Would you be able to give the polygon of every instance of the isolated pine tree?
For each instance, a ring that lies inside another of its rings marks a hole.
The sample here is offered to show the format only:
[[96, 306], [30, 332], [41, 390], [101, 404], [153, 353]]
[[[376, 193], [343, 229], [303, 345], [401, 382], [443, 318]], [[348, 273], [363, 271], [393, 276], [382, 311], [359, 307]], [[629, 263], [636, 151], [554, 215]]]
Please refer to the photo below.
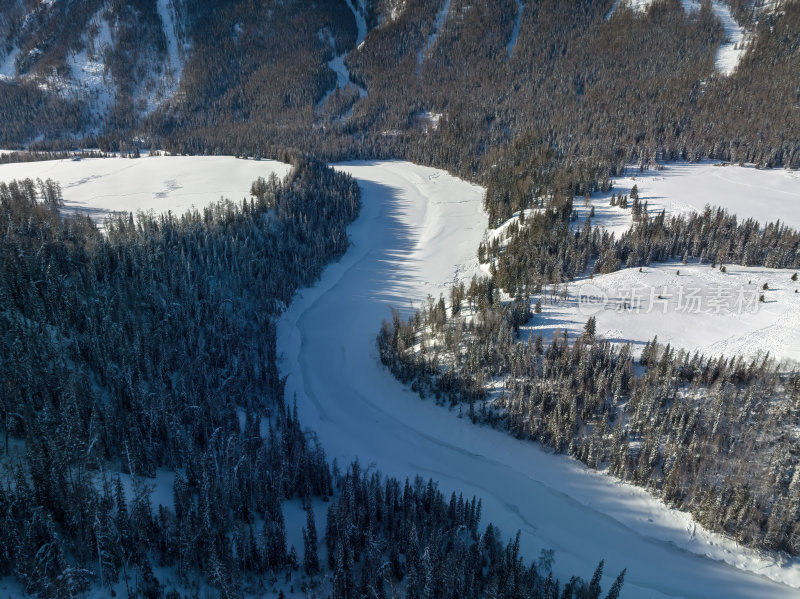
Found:
[[306, 511], [307, 515], [307, 520], [306, 525], [303, 529], [304, 551], [303, 567], [306, 574], [313, 575], [317, 573], [320, 567], [318, 555], [318, 541], [313, 506], [310, 505]]
[[595, 316], [591, 316], [587, 321], [585, 325], [582, 337], [585, 341], [592, 342], [595, 340], [596, 330], [596, 320]]

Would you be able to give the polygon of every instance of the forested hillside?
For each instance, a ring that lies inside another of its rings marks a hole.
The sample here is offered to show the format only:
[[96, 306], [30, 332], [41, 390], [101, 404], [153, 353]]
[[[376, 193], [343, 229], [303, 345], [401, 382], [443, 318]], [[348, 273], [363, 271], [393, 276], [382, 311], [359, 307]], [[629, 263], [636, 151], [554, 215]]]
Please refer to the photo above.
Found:
[[[645, 13], [620, 7], [608, 19], [613, 0], [564, 3], [553, 0], [480, 2], [426, 0], [305, 3], [296, 1], [215, 3], [198, 0], [129, 3], [95, 2], [67, 12], [62, 0], [40, 5], [34, 12], [23, 0], [8, 0], [5, 51], [15, 66], [0, 83], [0, 101], [8, 109], [0, 133], [2, 144], [25, 143], [42, 134], [50, 145], [65, 136], [80, 140], [91, 122], [103, 145], [115, 149], [122, 140], [161, 145], [178, 152], [274, 155], [280, 147], [298, 147], [328, 158], [401, 157], [445, 168], [486, 183], [514, 209], [544, 188], [563, 193], [595, 187], [627, 161], [709, 157], [775, 166], [800, 164], [796, 76], [800, 29], [800, 3], [790, 0], [764, 6], [735, 2], [732, 10], [747, 31], [747, 51], [731, 76], [715, 72], [715, 53], [725, 34], [708, 1], [688, 13], [679, 0], [655, 1]], [[74, 53], [93, 47], [92, 36], [77, 39], [67, 24], [77, 19], [81, 25], [94, 19], [107, 23], [112, 41], [96, 58], [115, 96], [99, 121], [90, 114], [98, 108], [73, 93], [56, 93], [42, 80]], [[160, 94], [143, 94], [148, 76], [170, 82], [171, 53], [180, 57], [180, 84]], [[359, 20], [368, 28], [364, 42], [356, 48]], [[338, 77], [349, 79], [349, 85], [339, 89]], [[126, 33], [133, 28], [138, 32], [135, 41]]]

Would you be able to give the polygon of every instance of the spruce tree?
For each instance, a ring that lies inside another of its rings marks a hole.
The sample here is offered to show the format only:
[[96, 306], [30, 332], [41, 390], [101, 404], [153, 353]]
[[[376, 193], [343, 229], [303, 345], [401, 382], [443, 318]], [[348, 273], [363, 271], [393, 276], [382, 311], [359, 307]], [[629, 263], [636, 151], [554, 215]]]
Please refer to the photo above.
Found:
[[319, 571], [318, 542], [313, 506], [310, 505], [306, 511], [307, 515], [307, 520], [306, 525], [303, 529], [304, 551], [303, 567], [306, 574], [313, 575]]

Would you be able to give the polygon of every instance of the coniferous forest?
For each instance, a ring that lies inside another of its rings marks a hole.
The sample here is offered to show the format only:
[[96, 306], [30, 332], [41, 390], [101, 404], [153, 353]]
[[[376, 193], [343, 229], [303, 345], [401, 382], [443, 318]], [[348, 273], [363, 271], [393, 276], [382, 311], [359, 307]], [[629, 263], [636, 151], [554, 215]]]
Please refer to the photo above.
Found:
[[[449, 300], [429, 298], [427, 305], [404, 322], [396, 311], [377, 336], [382, 363], [423, 397], [432, 396], [476, 422], [504, 428], [517, 437], [538, 441], [558, 452], [568, 453], [590, 466], [652, 490], [671, 505], [690, 511], [699, 522], [751, 546], [800, 555], [800, 456], [792, 432], [800, 418], [800, 373], [768, 359], [709, 357], [649, 341], [637, 361], [632, 357], [630, 344], [619, 348], [595, 337], [593, 316], [581, 337], [569, 340], [567, 336], [519, 338], [520, 326], [536, 319], [531, 298], [586, 273], [603, 273], [681, 258], [724, 268], [724, 263], [781, 268], [800, 268], [800, 233], [777, 222], [762, 226], [750, 219], [740, 223], [721, 208], [667, 219], [663, 212], [650, 218], [645, 210], [619, 239], [586, 221], [579, 229], [559, 217], [559, 209], [548, 207], [509, 227], [507, 241], [480, 245], [478, 258], [491, 264], [492, 276], [451, 288]], [[488, 383], [502, 382], [501, 396], [489, 394]], [[501, 290], [513, 299], [501, 302]]]
[[[480, 526], [480, 500], [442, 496], [433, 481], [401, 481], [362, 471], [356, 461], [342, 474], [299, 421], [296, 409], [284, 398], [275, 355], [275, 319], [299, 286], [311, 284], [326, 263], [347, 250], [346, 227], [359, 212], [360, 195], [355, 181], [307, 157], [297, 157], [289, 177], [255, 180], [251, 197], [238, 204], [227, 200], [183, 215], [119, 215], [107, 220], [103, 232], [85, 215], [61, 216], [62, 191], [56, 182], [24, 180], [0, 185], [2, 228], [2, 392], [3, 479], [0, 485], [0, 576], [14, 576], [25, 592], [42, 597], [75, 596], [97, 587], [110, 589], [122, 581], [129, 596], [180, 596], [178, 589], [165, 587], [153, 571], [168, 566], [197, 594], [208, 583], [224, 597], [268, 591], [278, 585], [329, 589], [331, 597], [386, 596], [401, 588], [408, 597], [478, 597], [499, 593], [509, 597], [600, 597], [601, 563], [590, 583], [575, 577], [562, 586], [550, 573], [551, 559], [525, 565], [517, 541], [506, 540], [490, 525]], [[303, 547], [287, 546], [284, 502], [299, 499], [307, 511]], [[312, 500], [329, 501], [328, 514], [315, 515]], [[623, 583], [624, 572], [606, 596], [616, 597]], [[171, 485], [159, 488], [159, 473], [169, 473]], [[319, 539], [325, 530], [326, 560]], [[458, 565], [444, 570], [432, 566], [446, 563]]]
[[[762, 224], [713, 207], [691, 215], [654, 214], [632, 196], [633, 227], [617, 238], [589, 220], [575, 224], [573, 199], [607, 191], [623, 169], [710, 158], [765, 167], [800, 168], [800, 1], [723, 1], [746, 32], [746, 50], [732, 74], [715, 69], [715, 53], [727, 35], [709, 0], [688, 11], [679, 0], [657, 0], [641, 13], [615, 0], [334, 0], [312, 3], [301, 0], [88, 0], [0, 0], [0, 145], [28, 151], [0, 155], [2, 163], [141, 151], [279, 159], [294, 164], [289, 177], [254, 180], [250, 195], [183, 214], [119, 214], [99, 227], [86, 216], [65, 215], [58, 181], [20, 180], [0, 185], [0, 579], [14, 579], [27, 594], [50, 598], [123, 588], [128, 597], [202, 596], [209, 585], [223, 597], [305, 590], [333, 597], [455, 597], [617, 598], [626, 572], [602, 595], [603, 562], [560, 582], [547, 552], [534, 562], [520, 553], [519, 536], [481, 522], [481, 498], [442, 494], [433, 480], [395, 480], [358, 464], [331, 464], [313, 432], [304, 428], [276, 366], [276, 321], [298, 289], [309, 285], [348, 249], [347, 227], [360, 212], [357, 182], [325, 165], [331, 160], [393, 158], [442, 168], [487, 188], [484, 206], [492, 228], [520, 214], [500, 237], [475, 248], [490, 275], [453, 288], [404, 321], [396, 311], [377, 333], [380, 359], [403, 384], [480, 425], [498, 427], [646, 489], [710, 528], [755, 548], [800, 556], [800, 374], [768, 359], [714, 358], [649, 341], [640, 356], [596, 337], [593, 319], [580, 337], [520, 337], [520, 328], [538, 317], [530, 299], [578, 278], [673, 261], [800, 269], [800, 233], [781, 222]], [[305, 510], [302, 547], [288, 544], [285, 510], [295, 502]], [[181, 589], [163, 585], [163, 568], [178, 573]], [[95, 69], [92, 80], [77, 76], [86, 65]]]

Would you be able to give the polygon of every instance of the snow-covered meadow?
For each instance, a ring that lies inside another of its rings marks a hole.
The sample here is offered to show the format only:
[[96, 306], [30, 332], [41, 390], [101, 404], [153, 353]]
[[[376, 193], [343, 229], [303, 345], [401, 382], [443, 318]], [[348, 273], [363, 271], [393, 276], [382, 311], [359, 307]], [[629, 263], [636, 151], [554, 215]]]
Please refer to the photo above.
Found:
[[[555, 549], [555, 574], [562, 577], [577, 573], [589, 577], [599, 559], [606, 559], [605, 589], [621, 569], [628, 568], [622, 597], [794, 597], [800, 587], [800, 564], [741, 548], [734, 542], [696, 526], [688, 515], [669, 509], [643, 491], [591, 471], [570, 458], [550, 454], [534, 444], [513, 439], [502, 432], [477, 427], [402, 387], [380, 363], [374, 341], [382, 319], [388, 318], [390, 305], [408, 311], [452, 282], [480, 272], [475, 252], [486, 231], [487, 219], [481, 208], [483, 190], [435, 169], [392, 161], [339, 164], [335, 167], [357, 177], [363, 193], [363, 213], [349, 229], [352, 247], [340, 261], [328, 266], [315, 287], [301, 291], [281, 319], [278, 334], [280, 366], [287, 379], [287, 396], [296, 396], [302, 422], [317, 432], [329, 456], [343, 464], [357, 456], [363, 465], [402, 478], [418, 475], [438, 480], [442, 489], [483, 497], [483, 522], [494, 521], [507, 536], [519, 529], [524, 557], [533, 561], [542, 549]], [[280, 177], [288, 171], [288, 165], [223, 158], [154, 157], [135, 160], [120, 159], [46, 162], [0, 166], [0, 180], [29, 177], [60, 180], [69, 205], [98, 215], [115, 210], [149, 209], [178, 211], [226, 196], [236, 200], [248, 194], [250, 181], [275, 169]], [[637, 180], [643, 199], [651, 193], [639, 174]], [[661, 276], [667, 277], [679, 267], [670, 265]], [[616, 192], [627, 183], [620, 179]]]
[[[800, 361], [800, 282], [791, 280], [795, 271], [725, 264], [725, 272], [692, 259], [685, 265], [679, 262], [632, 269], [581, 279], [569, 284], [567, 298], [553, 297], [552, 291], [542, 295], [543, 312], [533, 319], [522, 335], [542, 333], [547, 340], [559, 329], [579, 334], [589, 316], [595, 316], [599, 336], [618, 342], [632, 342], [635, 354], [656, 335], [660, 342], [711, 355], [741, 355], [752, 357], [768, 353], [779, 360]], [[576, 198], [577, 226], [581, 226], [593, 205], [595, 209], [594, 223], [619, 235], [632, 225], [631, 210], [609, 206], [611, 193], [629, 195], [635, 184], [642, 202], [647, 202], [651, 217], [665, 209], [667, 215], [701, 210], [707, 205], [723, 207], [741, 219], [752, 218], [762, 223], [779, 220], [791, 227], [800, 228], [800, 173], [795, 171], [758, 169], [749, 166], [721, 165], [706, 161], [699, 164], [679, 163], [667, 165], [661, 170], [640, 172], [636, 169], [613, 181], [613, 190], [594, 196], [588, 206]]]
[[60, 183], [63, 192], [65, 212], [80, 211], [88, 214], [100, 224], [109, 213], [124, 212], [153, 211], [157, 214], [171, 210], [175, 214], [182, 214], [193, 206], [199, 209], [223, 197], [236, 201], [249, 196], [251, 183], [259, 176], [267, 178], [274, 172], [280, 179], [290, 172], [292, 166], [274, 161], [239, 160], [229, 157], [144, 156], [138, 159], [112, 158], [15, 163], [0, 165], [0, 182], [27, 179], [52, 179]]
[[[633, 185], [637, 185], [641, 201], [648, 201], [651, 215], [663, 209], [669, 214], [701, 210], [707, 205], [723, 207], [741, 219], [752, 218], [762, 223], [778, 220], [795, 228], [800, 228], [800, 172], [784, 169], [760, 169], [751, 165], [743, 166], [720, 163], [716, 161], [705, 161], [698, 163], [679, 162], [666, 164], [660, 170], [629, 168], [624, 175], [613, 180], [613, 189], [605, 194], [593, 196], [594, 204], [606, 205], [612, 193], [629, 195]], [[582, 202], [576, 202], [576, 206], [580, 211]]]

